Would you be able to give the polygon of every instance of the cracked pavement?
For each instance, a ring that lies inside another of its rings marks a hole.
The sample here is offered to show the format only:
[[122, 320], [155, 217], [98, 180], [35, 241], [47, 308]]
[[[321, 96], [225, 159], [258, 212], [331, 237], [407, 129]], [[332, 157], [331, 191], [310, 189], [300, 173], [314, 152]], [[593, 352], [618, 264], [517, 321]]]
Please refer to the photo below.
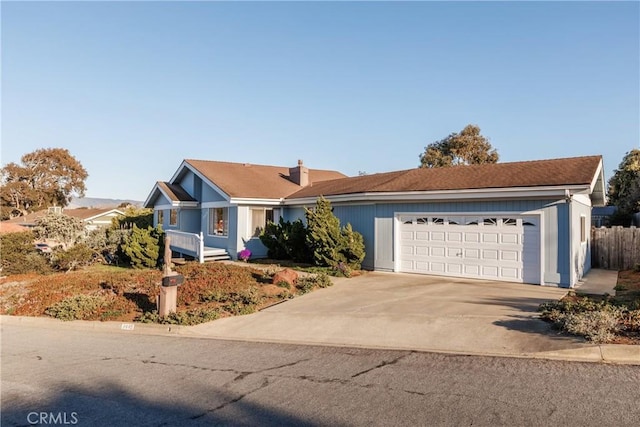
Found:
[[637, 385], [640, 380], [640, 369], [634, 366], [433, 354], [413, 351], [396, 351], [341, 347], [322, 347], [228, 341], [172, 336], [131, 335], [126, 333], [24, 325], [2, 324], [2, 426], [29, 426], [29, 413], [75, 414], [79, 425], [113, 426], [254, 425], [266, 426], [301, 425], [317, 426], [488, 425], [613, 425], [635, 425], [640, 416], [637, 400]]

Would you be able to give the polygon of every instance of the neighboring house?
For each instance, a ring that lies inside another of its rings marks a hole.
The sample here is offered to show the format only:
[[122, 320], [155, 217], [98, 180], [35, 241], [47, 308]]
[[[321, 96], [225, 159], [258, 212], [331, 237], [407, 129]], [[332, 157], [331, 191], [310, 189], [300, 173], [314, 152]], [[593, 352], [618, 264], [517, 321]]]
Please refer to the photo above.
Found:
[[313, 207], [318, 197], [322, 196], [331, 201], [335, 214], [343, 224], [349, 223], [364, 236], [366, 254], [362, 267], [375, 270], [452, 276], [573, 287], [590, 268], [590, 234], [592, 206], [602, 206], [606, 200], [601, 156], [572, 158], [427, 169], [414, 169], [346, 178], [337, 172], [309, 170], [300, 163], [296, 168], [248, 165], [209, 161], [185, 160], [169, 182], [157, 182], [144, 205], [155, 209], [155, 222], [161, 222], [172, 238], [172, 249], [202, 259], [205, 251], [221, 251], [235, 259], [239, 250], [249, 248], [255, 256], [267, 255], [256, 235], [268, 219], [304, 220], [304, 208]]
[[5, 224], [12, 224], [30, 229], [36, 226], [37, 220], [45, 216], [50, 212], [63, 214], [68, 216], [77, 218], [83, 221], [88, 232], [97, 228], [111, 225], [112, 219], [120, 215], [124, 215], [124, 212], [114, 208], [90, 209], [63, 209], [58, 207], [31, 213], [25, 216], [15, 218], [2, 222], [4, 228]]
[[18, 224], [11, 223], [7, 221], [3, 221], [1, 222], [0, 223], [0, 234], [12, 233], [23, 232], [28, 231], [29, 229], [25, 227]]
[[617, 207], [613, 206], [602, 206], [598, 207], [593, 207], [591, 215], [593, 227], [607, 227], [611, 225], [611, 218], [617, 211]]

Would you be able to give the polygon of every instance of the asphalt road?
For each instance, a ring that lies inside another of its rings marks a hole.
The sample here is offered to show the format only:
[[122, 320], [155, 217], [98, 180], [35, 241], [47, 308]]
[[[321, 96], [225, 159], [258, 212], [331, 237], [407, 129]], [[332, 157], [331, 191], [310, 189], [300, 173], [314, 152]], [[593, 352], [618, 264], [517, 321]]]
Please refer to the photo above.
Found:
[[495, 426], [499, 425], [518, 426], [636, 426], [640, 417], [640, 367], [636, 366], [488, 357], [461, 356], [413, 352], [254, 343], [90, 330], [3, 324], [2, 329], [2, 426], [45, 425], [136, 426], [242, 425], [413, 426]]

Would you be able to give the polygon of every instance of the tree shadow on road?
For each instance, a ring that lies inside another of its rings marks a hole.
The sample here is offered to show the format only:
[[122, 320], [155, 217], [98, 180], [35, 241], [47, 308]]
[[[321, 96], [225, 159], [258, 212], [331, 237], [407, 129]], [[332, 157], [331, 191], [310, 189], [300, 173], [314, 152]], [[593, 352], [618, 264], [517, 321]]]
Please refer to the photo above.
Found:
[[119, 384], [113, 383], [99, 383], [88, 388], [66, 385], [62, 379], [51, 392], [55, 399], [47, 399], [26, 390], [18, 390], [3, 386], [1, 420], [2, 425], [13, 426], [60, 424], [90, 426], [208, 426], [249, 425], [272, 426], [314, 426], [318, 424], [275, 408], [266, 407], [246, 399], [255, 390], [243, 393], [226, 391], [213, 387], [199, 390], [199, 404], [186, 404], [187, 399], [182, 395], [179, 386], [167, 391], [166, 396], [154, 401], [148, 400]]

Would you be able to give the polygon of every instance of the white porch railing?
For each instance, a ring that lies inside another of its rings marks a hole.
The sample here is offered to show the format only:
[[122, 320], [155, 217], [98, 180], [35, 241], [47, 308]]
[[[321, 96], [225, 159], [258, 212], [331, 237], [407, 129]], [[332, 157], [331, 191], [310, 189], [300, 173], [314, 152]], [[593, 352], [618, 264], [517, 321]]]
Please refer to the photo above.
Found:
[[165, 232], [168, 237], [170, 237], [170, 247], [177, 251], [190, 255], [192, 255], [198, 259], [200, 263], [204, 263], [204, 240], [202, 231], [198, 234], [172, 230], [166, 230]]

